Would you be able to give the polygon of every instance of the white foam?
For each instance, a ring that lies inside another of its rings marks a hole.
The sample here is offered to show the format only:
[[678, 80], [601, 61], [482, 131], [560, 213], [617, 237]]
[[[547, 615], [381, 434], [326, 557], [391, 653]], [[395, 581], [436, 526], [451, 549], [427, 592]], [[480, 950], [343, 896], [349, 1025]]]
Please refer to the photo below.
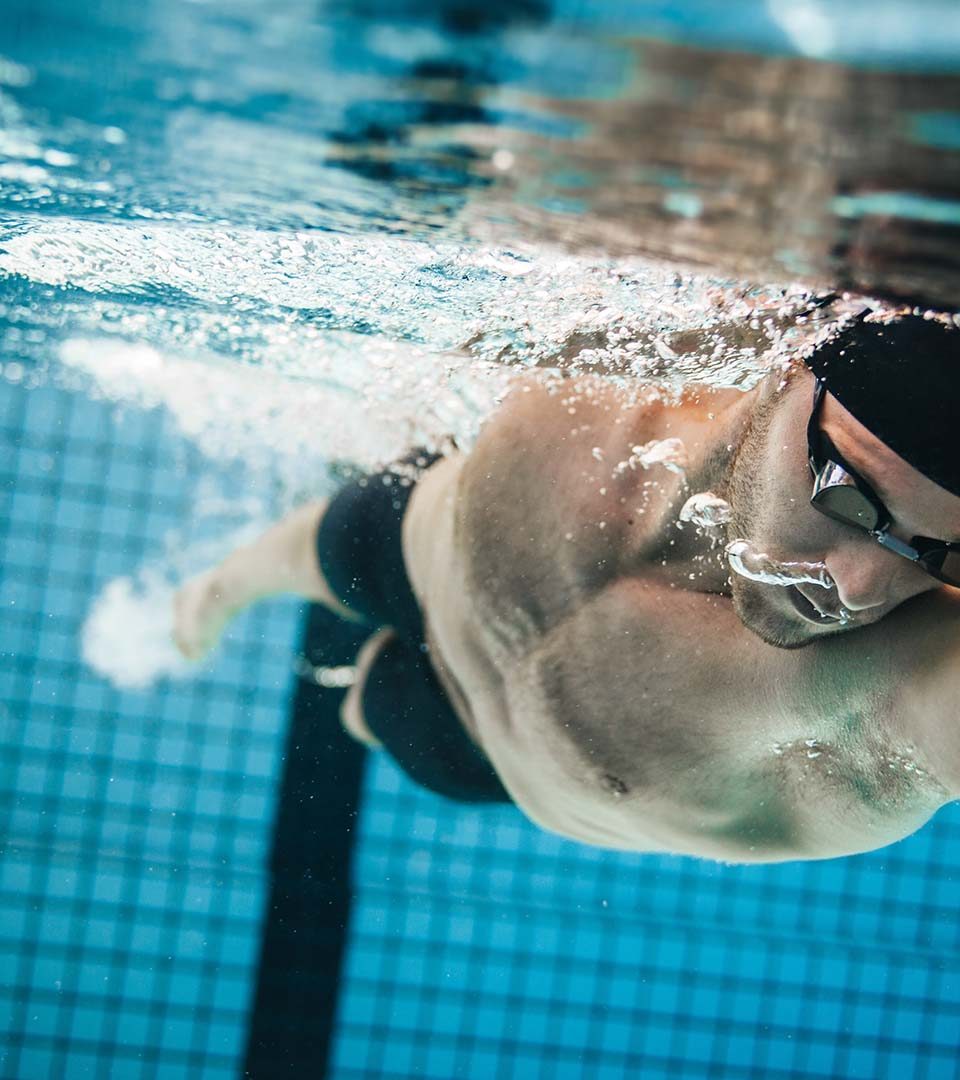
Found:
[[188, 671], [188, 665], [176, 649], [171, 636], [174, 586], [156, 572], [145, 570], [134, 577], [118, 577], [109, 582], [93, 602], [81, 633], [81, 650], [84, 661], [96, 672], [120, 689], [144, 690], [163, 676], [183, 677]]
[[[545, 246], [508, 249], [489, 243], [428, 243], [404, 237], [209, 227], [148, 221], [110, 223], [41, 218], [0, 237], [0, 272], [19, 274], [35, 282], [81, 290], [87, 299], [71, 308], [69, 322], [77, 336], [110, 328], [115, 334], [190, 353], [208, 351], [315, 379], [326, 376], [315, 353], [355, 327], [352, 345], [361, 355], [380, 346], [405, 345], [432, 353], [435, 371], [449, 353], [480, 361], [548, 364], [555, 362], [673, 381], [678, 388], [688, 379], [744, 387], [758, 380], [778, 354], [775, 320], [802, 307], [809, 292], [797, 286], [758, 288], [677, 271], [639, 258], [617, 259], [563, 253]], [[764, 326], [775, 341], [771, 349], [731, 348], [718, 329], [747, 319]], [[116, 294], [161, 296], [170, 289], [170, 305], [116, 303]], [[788, 333], [793, 348], [800, 330]]]
[[148, 345], [109, 338], [69, 338], [60, 345], [60, 358], [65, 367], [89, 376], [104, 397], [144, 409], [165, 406], [184, 436], [196, 444], [211, 460], [239, 462], [263, 481], [271, 478], [285, 489], [323, 494], [328, 464], [347, 460], [369, 468], [398, 456], [412, 445], [435, 446], [450, 437], [467, 446], [497, 395], [502, 393], [512, 373], [506, 368], [454, 360], [439, 374], [433, 357], [405, 344], [382, 342], [375, 348], [363, 337], [349, 345], [343, 337], [313, 356], [316, 379], [306, 380], [273, 371], [253, 368], [212, 357], [205, 361], [164, 352]]

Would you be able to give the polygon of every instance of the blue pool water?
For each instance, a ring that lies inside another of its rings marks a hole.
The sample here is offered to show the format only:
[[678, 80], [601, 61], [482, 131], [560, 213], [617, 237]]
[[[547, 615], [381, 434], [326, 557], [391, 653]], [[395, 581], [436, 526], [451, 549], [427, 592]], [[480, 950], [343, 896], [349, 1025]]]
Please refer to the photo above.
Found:
[[[296, 1012], [329, 971], [263, 994], [267, 927], [276, 925], [277, 841], [290, 810], [328, 799], [348, 772], [341, 750], [297, 743], [303, 613], [293, 602], [268, 602], [242, 618], [212, 661], [188, 671], [167, 642], [170, 587], [301, 498], [330, 490], [343, 463], [373, 465], [413, 443], [470, 437], [512, 371], [531, 364], [746, 385], [765, 367], [767, 339], [735, 340], [731, 326], [780, 321], [821, 284], [838, 282], [886, 300], [956, 310], [960, 197], [960, 22], [952, 4], [794, 2], [589, 4], [566, 0], [374, 3], [7, 0], [0, 32], [0, 1077], [238, 1077], [263, 1018]], [[911, 839], [874, 854], [820, 864], [748, 867], [595, 851], [539, 832], [513, 810], [455, 808], [414, 787], [385, 760], [369, 758], [356, 811], [344, 812], [346, 918], [314, 880], [300, 877], [301, 935], [343, 939], [336, 994], [251, 1075], [320, 1075], [303, 1064], [328, 1020], [327, 1074], [342, 1080], [376, 1077], [955, 1077], [960, 1030], [960, 940], [957, 929], [960, 817], [952, 806]], [[289, 769], [299, 761], [308, 779], [290, 802]], [[320, 816], [302, 858], [327, 843]]]

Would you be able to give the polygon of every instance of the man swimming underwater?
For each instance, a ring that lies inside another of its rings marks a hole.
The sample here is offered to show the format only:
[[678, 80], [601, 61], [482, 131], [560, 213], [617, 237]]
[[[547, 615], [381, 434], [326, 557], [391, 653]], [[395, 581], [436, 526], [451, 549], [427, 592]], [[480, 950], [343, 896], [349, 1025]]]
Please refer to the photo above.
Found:
[[[511, 801], [541, 827], [587, 843], [624, 850], [674, 852], [739, 862], [824, 858], [873, 849], [910, 834], [960, 790], [960, 432], [960, 332], [914, 315], [886, 323], [857, 317], [809, 357], [773, 373], [750, 392], [692, 387], [675, 403], [595, 379], [521, 379], [481, 432], [473, 452], [436, 459], [416, 454], [395, 470], [351, 484], [331, 500], [302, 507], [218, 566], [185, 584], [177, 596], [175, 637], [186, 656], [200, 656], [215, 643], [228, 618], [258, 597], [289, 590], [370, 625], [371, 636], [357, 658], [357, 680], [344, 700], [343, 723], [356, 738], [384, 747], [413, 778], [448, 797], [477, 802]], [[704, 492], [719, 524], [685, 521]]]

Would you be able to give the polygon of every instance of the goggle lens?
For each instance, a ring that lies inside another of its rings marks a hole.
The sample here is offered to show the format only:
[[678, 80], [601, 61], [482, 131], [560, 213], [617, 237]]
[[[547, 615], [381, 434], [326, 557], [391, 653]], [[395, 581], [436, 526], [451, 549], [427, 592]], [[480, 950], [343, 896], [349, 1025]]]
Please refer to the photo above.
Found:
[[814, 479], [813, 493], [810, 502], [818, 511], [839, 522], [870, 532], [879, 543], [912, 561], [934, 577], [950, 586], [960, 588], [960, 544], [947, 545], [922, 537], [914, 537], [909, 545], [889, 535], [890, 516], [880, 501], [865, 482], [844, 461], [831, 441], [819, 428], [819, 415], [826, 391], [824, 383], [818, 380], [815, 385], [813, 406], [807, 428], [808, 456]]
[[823, 488], [816, 493], [811, 501], [818, 510], [836, 520], [870, 531], [877, 529], [880, 523], [880, 515], [878, 510], [860, 490], [847, 484]]

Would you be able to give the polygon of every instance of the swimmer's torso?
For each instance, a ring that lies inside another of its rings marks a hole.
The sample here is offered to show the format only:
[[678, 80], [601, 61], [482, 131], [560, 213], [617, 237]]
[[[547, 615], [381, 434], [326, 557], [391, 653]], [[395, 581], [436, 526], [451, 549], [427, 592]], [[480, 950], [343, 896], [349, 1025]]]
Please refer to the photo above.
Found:
[[420, 482], [404, 524], [404, 541], [412, 582], [426, 614], [434, 660], [455, 707], [521, 809], [544, 828], [596, 845], [632, 850], [683, 852], [739, 861], [815, 857], [873, 848], [911, 832], [952, 795], [928, 761], [929, 749], [903, 721], [910, 690], [889, 677], [897, 665], [893, 617], [874, 627], [794, 653], [768, 647], [743, 627], [726, 596], [702, 592], [676, 579], [673, 556], [689, 537], [674, 526], [687, 489], [681, 475], [662, 465], [637, 466], [637, 445], [679, 437], [695, 462], [720, 401], [713, 398], [666, 407], [653, 400], [626, 402], [616, 389], [598, 382], [569, 382], [550, 390], [533, 383], [515, 392], [484, 430], [471, 456], [441, 461]]

